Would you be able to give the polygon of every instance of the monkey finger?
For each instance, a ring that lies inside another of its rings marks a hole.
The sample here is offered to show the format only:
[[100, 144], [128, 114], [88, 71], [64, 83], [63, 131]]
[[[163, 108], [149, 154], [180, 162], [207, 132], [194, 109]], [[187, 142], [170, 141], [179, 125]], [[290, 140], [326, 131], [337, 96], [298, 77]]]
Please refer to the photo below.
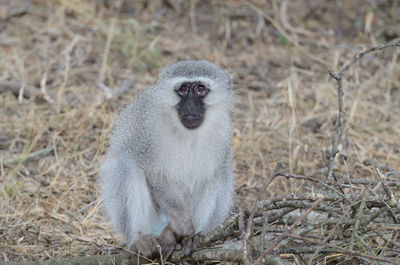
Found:
[[181, 250], [182, 249], [182, 245], [178, 243], [177, 245], [176, 243], [175, 250]]
[[135, 244], [133, 244], [133, 245], [129, 247], [129, 252], [137, 254], [139, 253], [139, 250]]
[[199, 247], [202, 243], [203, 245], [204, 237], [202, 233], [201, 233], [197, 233], [196, 236], [197, 234], [197, 239], [198, 245]]
[[184, 255], [187, 256], [190, 254], [193, 248], [192, 245], [193, 247], [193, 239], [191, 236], [186, 238], [182, 241], [183, 247]]
[[199, 238], [199, 245], [203, 243], [204, 238], [202, 234], [200, 233], [198, 234]]
[[147, 257], [151, 257], [153, 255], [154, 251], [154, 250], [147, 240], [145, 243], [144, 241], [141, 247], [140, 252], [141, 252], [143, 256]]
[[136, 254], [141, 255], [147, 257], [148, 257], [150, 253], [147, 251], [147, 247], [143, 246], [138, 242], [134, 244], [130, 249], [130, 251]]
[[149, 258], [150, 257], [154, 256], [153, 255], [153, 251], [152, 250], [148, 248], [144, 248], [143, 251], [142, 250], [144, 256]]
[[149, 242], [149, 249], [152, 253], [154, 255], [160, 255], [160, 254], [162, 250], [161, 246], [160, 245], [156, 240], [151, 240], [153, 241]]
[[200, 238], [201, 238], [199, 234], [198, 234], [194, 235], [194, 236], [192, 240], [193, 241], [192, 246], [193, 249], [191, 250], [193, 250], [197, 249], [200, 244]]
[[142, 255], [146, 257], [152, 257], [154, 254], [158, 253], [159, 248], [159, 244], [155, 236], [153, 235], [144, 235], [135, 242], [130, 249], [132, 251], [136, 253], [140, 253]]
[[164, 246], [162, 249], [162, 258], [163, 260], [167, 260], [174, 250], [174, 247], [168, 246]]
[[148, 240], [150, 243], [155, 245], [158, 244], [157, 238], [153, 235], [149, 235]]
[[145, 250], [147, 254], [148, 252], [148, 255], [151, 255], [157, 253], [157, 244], [153, 244], [152, 240], [148, 240], [144, 242], [144, 252]]
[[160, 245], [156, 238], [157, 237], [151, 237], [150, 241], [148, 242], [151, 244], [152, 248], [157, 249], [161, 248], [160, 247]]

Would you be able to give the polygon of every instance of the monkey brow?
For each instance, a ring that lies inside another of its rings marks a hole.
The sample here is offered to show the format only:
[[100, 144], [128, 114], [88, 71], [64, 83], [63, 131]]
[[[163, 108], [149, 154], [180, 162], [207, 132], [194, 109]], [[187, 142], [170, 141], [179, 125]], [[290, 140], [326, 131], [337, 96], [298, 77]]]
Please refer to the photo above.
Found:
[[191, 78], [196, 77], [204, 77], [208, 78], [215, 79], [218, 77], [215, 69], [195, 67], [184, 67], [178, 67], [174, 69], [171, 69], [171, 71], [166, 73], [166, 75], [173, 77], [187, 77]]
[[214, 73], [216, 72], [210, 72], [212, 71], [207, 72], [203, 70], [201, 71], [175, 71], [171, 74], [174, 76], [179, 77], [187, 77], [191, 78], [198, 77], [204, 77], [212, 79], [216, 79], [217, 77], [218, 76]]

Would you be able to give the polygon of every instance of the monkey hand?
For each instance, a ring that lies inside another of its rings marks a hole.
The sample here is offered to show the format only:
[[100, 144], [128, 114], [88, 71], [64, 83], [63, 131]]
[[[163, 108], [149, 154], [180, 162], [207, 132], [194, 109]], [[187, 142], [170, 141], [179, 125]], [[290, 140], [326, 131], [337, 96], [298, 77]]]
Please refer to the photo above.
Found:
[[203, 236], [199, 233], [192, 235], [184, 238], [181, 242], [182, 248], [183, 251], [185, 256], [187, 256], [192, 252], [198, 248], [203, 241]]
[[186, 212], [182, 212], [184, 213], [174, 213], [169, 215], [168, 220], [169, 224], [167, 227], [169, 226], [175, 234], [177, 238], [178, 241], [185, 237], [192, 236], [194, 235], [195, 231], [192, 221], [188, 213]]
[[158, 241], [161, 247], [162, 259], [165, 260], [172, 254], [173, 250], [175, 250], [176, 246], [176, 238], [173, 230], [172, 230], [170, 225], [168, 225], [162, 232], [158, 238]]
[[155, 236], [151, 234], [146, 234], [148, 235], [144, 235], [139, 238], [131, 245], [129, 249], [133, 252], [144, 256], [150, 258], [154, 256], [158, 253], [160, 252], [160, 245], [157, 240]]

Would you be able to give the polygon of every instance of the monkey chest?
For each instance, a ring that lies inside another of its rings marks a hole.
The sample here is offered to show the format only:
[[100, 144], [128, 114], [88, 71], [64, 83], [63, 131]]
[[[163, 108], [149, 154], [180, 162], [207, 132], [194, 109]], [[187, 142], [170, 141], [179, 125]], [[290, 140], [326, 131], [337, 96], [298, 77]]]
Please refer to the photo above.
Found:
[[213, 147], [206, 148], [205, 146], [177, 144], [168, 148], [162, 149], [158, 152], [156, 161], [158, 161], [157, 165], [154, 165], [155, 170], [168, 181], [172, 184], [178, 185], [182, 188], [191, 190], [196, 186], [200, 185], [204, 181], [210, 177], [212, 177], [219, 162], [219, 158], [215, 156], [211, 150]]

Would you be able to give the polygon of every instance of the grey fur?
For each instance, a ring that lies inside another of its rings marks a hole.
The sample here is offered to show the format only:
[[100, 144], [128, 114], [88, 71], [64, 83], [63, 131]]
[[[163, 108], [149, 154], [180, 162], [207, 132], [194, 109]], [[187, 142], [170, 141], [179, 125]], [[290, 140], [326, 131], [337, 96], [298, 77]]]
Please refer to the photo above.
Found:
[[[175, 209], [178, 216], [181, 208], [187, 207], [196, 232], [207, 232], [214, 228], [225, 219], [231, 209], [232, 203], [234, 176], [232, 172], [231, 135], [232, 131], [229, 114], [229, 108], [234, 101], [230, 74], [216, 65], [206, 61], [182, 61], [167, 67], [162, 71], [160, 81], [135, 98], [120, 114], [116, 122], [106, 158], [102, 166], [100, 175], [103, 191], [106, 211], [115, 229], [124, 236], [129, 246], [143, 234], [156, 234], [165, 224], [166, 217], [171, 220], [167, 215], [167, 209]], [[176, 108], [179, 98], [174, 91], [175, 87], [186, 81], [199, 81], [208, 83], [211, 91], [204, 100], [206, 108], [204, 122], [198, 129], [187, 130], [178, 119]]]

